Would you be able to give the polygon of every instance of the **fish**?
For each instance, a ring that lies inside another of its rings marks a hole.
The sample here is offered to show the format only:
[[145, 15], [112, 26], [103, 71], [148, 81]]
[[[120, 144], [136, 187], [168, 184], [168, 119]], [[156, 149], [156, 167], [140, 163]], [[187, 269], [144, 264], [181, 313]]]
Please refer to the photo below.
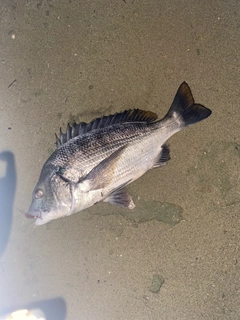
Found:
[[133, 209], [135, 205], [133, 200], [126, 190], [126, 186], [142, 176], [150, 169], [164, 166], [170, 159], [170, 151], [169, 146], [166, 142], [175, 133], [210, 116], [211, 110], [202, 105], [195, 102], [190, 87], [184, 81], [179, 87], [167, 114], [160, 121], [155, 113], [138, 109], [131, 109], [111, 115], [97, 118], [88, 123], [82, 122], [68, 125], [65, 134], [60, 128], [60, 135], [56, 135], [56, 149], [47, 160], [42, 168], [39, 179], [33, 191], [31, 204], [29, 210], [25, 214], [26, 218], [35, 218], [35, 225], [43, 225], [55, 219], [72, 215], [90, 207], [99, 202], [103, 201], [126, 208]]

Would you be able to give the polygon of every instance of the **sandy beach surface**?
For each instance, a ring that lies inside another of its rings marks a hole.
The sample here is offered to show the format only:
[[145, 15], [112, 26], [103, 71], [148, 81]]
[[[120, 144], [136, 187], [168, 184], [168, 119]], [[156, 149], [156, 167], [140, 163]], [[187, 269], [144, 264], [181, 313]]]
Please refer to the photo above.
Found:
[[[0, 7], [0, 314], [19, 308], [42, 308], [49, 320], [188, 320], [196, 319], [240, 320], [240, 137], [239, 133], [240, 113], [240, 1], [223, 1], [171, 1], [104, 0], [100, 1], [52, 0], [24, 1], [2, 0]], [[165, 167], [152, 170], [128, 187], [137, 207], [132, 210], [118, 208], [106, 203], [100, 203], [80, 213], [36, 227], [33, 220], [25, 218], [24, 213], [30, 207], [32, 192], [44, 163], [55, 148], [55, 134], [61, 126], [64, 130], [68, 122], [84, 121], [132, 108], [139, 108], [157, 113], [160, 119], [165, 115], [179, 86], [184, 81], [188, 82], [196, 101], [210, 108], [213, 113], [207, 120], [180, 132], [169, 139], [171, 160]]]

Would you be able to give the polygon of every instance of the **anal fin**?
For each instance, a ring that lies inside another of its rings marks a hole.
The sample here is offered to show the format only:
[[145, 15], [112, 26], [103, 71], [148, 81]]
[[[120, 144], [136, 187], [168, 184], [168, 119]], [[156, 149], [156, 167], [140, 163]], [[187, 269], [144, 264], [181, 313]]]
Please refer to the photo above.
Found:
[[162, 146], [161, 152], [160, 152], [158, 161], [154, 164], [153, 168], [160, 167], [166, 164], [170, 159], [170, 150], [168, 145], [165, 144], [163, 145]]

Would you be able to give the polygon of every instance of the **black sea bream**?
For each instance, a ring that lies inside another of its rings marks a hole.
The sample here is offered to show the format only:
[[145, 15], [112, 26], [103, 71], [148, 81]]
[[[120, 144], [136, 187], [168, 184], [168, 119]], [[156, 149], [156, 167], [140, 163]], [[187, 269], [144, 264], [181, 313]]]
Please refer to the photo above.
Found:
[[126, 190], [127, 185], [140, 177], [150, 169], [164, 165], [170, 159], [169, 149], [165, 142], [175, 133], [188, 126], [198, 122], [206, 118], [211, 114], [210, 110], [202, 105], [195, 103], [189, 87], [184, 81], [179, 88], [167, 115], [161, 120], [157, 121], [157, 115], [149, 111], [134, 109], [96, 119], [87, 124], [83, 122], [72, 126], [68, 126], [67, 131], [64, 135], [60, 130], [60, 136], [57, 140], [57, 148], [43, 166], [38, 182], [33, 192], [31, 206], [26, 214], [26, 218], [35, 218], [35, 225], [42, 225], [54, 219], [71, 215], [87, 208], [102, 200], [131, 209], [135, 207], [133, 200]]

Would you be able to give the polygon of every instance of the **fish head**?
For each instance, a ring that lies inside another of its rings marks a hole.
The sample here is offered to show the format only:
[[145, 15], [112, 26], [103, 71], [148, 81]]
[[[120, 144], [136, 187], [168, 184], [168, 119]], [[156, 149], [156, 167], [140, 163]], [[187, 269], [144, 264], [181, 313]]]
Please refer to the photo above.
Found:
[[73, 193], [73, 185], [64, 179], [59, 174], [59, 168], [51, 166], [44, 166], [41, 173], [40, 177], [33, 191], [32, 197], [32, 201], [28, 212], [24, 215], [28, 218], [35, 218], [35, 225], [41, 225], [45, 224], [50, 221], [62, 217], [70, 215], [72, 213], [73, 199], [72, 195]]

